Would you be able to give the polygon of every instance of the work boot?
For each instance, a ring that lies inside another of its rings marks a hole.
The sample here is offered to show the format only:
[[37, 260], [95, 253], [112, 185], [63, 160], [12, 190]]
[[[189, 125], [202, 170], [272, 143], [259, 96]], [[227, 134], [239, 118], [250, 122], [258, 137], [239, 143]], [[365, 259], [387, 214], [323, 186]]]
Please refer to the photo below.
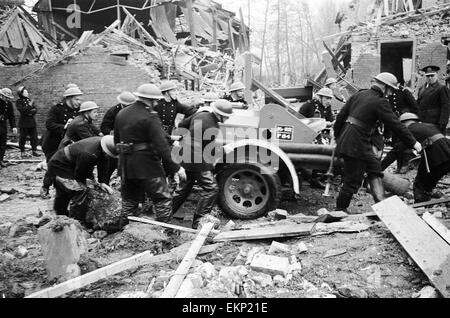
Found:
[[415, 185], [414, 186], [413, 190], [414, 196], [414, 203], [416, 204], [430, 201], [432, 197], [432, 195], [430, 192], [420, 189]]
[[40, 157], [41, 156], [38, 152], [34, 151], [33, 150], [32, 155], [35, 157]]
[[380, 202], [384, 200], [385, 200], [384, 185], [383, 187], [382, 179], [380, 178], [376, 178], [369, 180], [369, 182], [371, 193], [376, 203]]
[[353, 194], [346, 191], [342, 191], [342, 189], [337, 199], [336, 207], [336, 211], [339, 211], [348, 212], [348, 208], [350, 205], [353, 195]]

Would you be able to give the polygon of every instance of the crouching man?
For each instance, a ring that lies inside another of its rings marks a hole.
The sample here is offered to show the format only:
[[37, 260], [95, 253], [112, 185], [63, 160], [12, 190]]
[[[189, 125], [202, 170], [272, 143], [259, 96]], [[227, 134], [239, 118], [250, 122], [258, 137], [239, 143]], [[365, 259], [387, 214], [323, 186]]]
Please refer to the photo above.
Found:
[[420, 122], [419, 118], [416, 114], [410, 113], [405, 113], [400, 117], [400, 121], [409, 129], [414, 136], [422, 145], [424, 150], [422, 156], [422, 158], [414, 184], [414, 193], [415, 203], [418, 203], [430, 201], [432, 197], [432, 193], [440, 179], [450, 172], [450, 140], [444, 136], [436, 125]]
[[98, 178], [98, 182], [101, 189], [108, 193], [112, 194], [112, 189], [107, 185], [109, 181], [107, 177], [108, 166], [107, 156], [117, 158], [113, 136], [107, 136], [105, 137], [93, 137], [82, 140], [71, 145], [61, 149], [53, 156], [48, 165], [48, 172], [54, 180], [54, 186], [56, 190], [56, 194], [54, 204], [54, 209], [57, 215], [65, 215], [77, 219], [80, 223], [85, 224], [85, 220], [88, 207], [88, 188], [86, 182], [88, 178], [95, 182], [93, 173], [94, 167], [97, 166]]
[[182, 166], [186, 169], [187, 181], [181, 188], [176, 191], [173, 201], [173, 212], [174, 214], [180, 209], [191, 193], [194, 185], [196, 182], [201, 189], [199, 196], [199, 200], [194, 215], [192, 228], [197, 229], [201, 218], [211, 212], [217, 198], [218, 192], [218, 186], [213, 173], [214, 168], [213, 161], [215, 154], [206, 153], [205, 149], [215, 149], [215, 147], [211, 147], [215, 141], [215, 137], [219, 135], [219, 123], [222, 123], [230, 117], [233, 113], [233, 109], [230, 101], [219, 100], [211, 104], [211, 110], [201, 110], [196, 114], [186, 119], [179, 124], [179, 128], [189, 129], [189, 136], [182, 139], [183, 152], [190, 149], [190, 155], [185, 157], [184, 153]]

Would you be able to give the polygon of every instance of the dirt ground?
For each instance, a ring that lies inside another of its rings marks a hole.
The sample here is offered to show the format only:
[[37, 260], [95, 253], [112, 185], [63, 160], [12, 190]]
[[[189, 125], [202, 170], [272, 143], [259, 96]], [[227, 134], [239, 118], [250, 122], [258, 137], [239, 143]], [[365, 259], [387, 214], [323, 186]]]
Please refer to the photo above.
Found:
[[[372, 198], [362, 191], [355, 199], [351, 209], [351, 218], [370, 225], [370, 230], [359, 233], [323, 235], [283, 240], [278, 242], [293, 245], [303, 241], [309, 250], [297, 257], [302, 266], [301, 275], [295, 275], [287, 284], [269, 287], [256, 286], [247, 291], [245, 297], [277, 298], [326, 297], [332, 295], [338, 297], [409, 298], [430, 283], [382, 223], [356, 214], [371, 211]], [[38, 229], [32, 224], [33, 217], [51, 212], [52, 200], [43, 200], [38, 195], [44, 171], [35, 171], [36, 164], [19, 164], [0, 170], [0, 190], [13, 188], [17, 191], [0, 204], [0, 297], [23, 297], [52, 285], [47, 279], [43, 256], [37, 236]], [[145, 251], [150, 251], [156, 255], [164, 253], [196, 237], [190, 234], [167, 237], [161, 228], [133, 223], [125, 231], [99, 239], [89, 235], [89, 261], [83, 270], [88, 271], [99, 268]], [[176, 270], [181, 259], [170, 262], [138, 268], [108, 278], [64, 296], [72, 298], [114, 298], [125, 293], [146, 292], [152, 279]], [[305, 183], [300, 201], [293, 200], [287, 191], [281, 207], [292, 215], [300, 213], [314, 216], [319, 208], [333, 209], [335, 198], [323, 198], [320, 191], [312, 189]], [[233, 265], [240, 251], [257, 247], [268, 248], [273, 241], [264, 241], [225, 243], [212, 253], [198, 257], [199, 261], [212, 263], [217, 269]], [[194, 297], [221, 298], [239, 296], [228, 291], [220, 291], [204, 288], [196, 293]], [[187, 215], [184, 220], [178, 220], [180, 225], [190, 226], [189, 215], [194, 210], [195, 199], [194, 195], [184, 208]], [[341, 248], [347, 249], [343, 255], [324, 258], [324, 254], [328, 251]], [[21, 257], [17, 252], [19, 246], [25, 247], [29, 253]], [[8, 150], [7, 158], [17, 157], [17, 151]], [[216, 211], [223, 224], [229, 220]], [[433, 211], [447, 211], [445, 207], [436, 207]], [[439, 190], [448, 194], [447, 186], [442, 186]], [[264, 218], [250, 223], [268, 221]], [[407, 177], [412, 179], [415, 174], [409, 173]], [[153, 290], [164, 288], [154, 285]], [[246, 222], [236, 221], [238, 225]]]

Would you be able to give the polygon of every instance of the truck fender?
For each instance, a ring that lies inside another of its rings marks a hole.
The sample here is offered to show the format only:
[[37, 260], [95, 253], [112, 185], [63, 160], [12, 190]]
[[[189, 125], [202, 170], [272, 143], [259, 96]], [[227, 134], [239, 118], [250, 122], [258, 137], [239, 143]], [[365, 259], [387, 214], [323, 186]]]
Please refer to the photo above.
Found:
[[241, 140], [228, 144], [223, 147], [225, 155], [229, 154], [235, 151], [236, 149], [247, 146], [255, 146], [267, 149], [276, 154], [282, 161], [287, 167], [292, 179], [293, 183], [293, 189], [296, 195], [300, 195], [300, 184], [296, 169], [294, 165], [285, 152], [279, 147], [269, 143], [265, 141], [252, 139], [244, 139], [246, 140]]

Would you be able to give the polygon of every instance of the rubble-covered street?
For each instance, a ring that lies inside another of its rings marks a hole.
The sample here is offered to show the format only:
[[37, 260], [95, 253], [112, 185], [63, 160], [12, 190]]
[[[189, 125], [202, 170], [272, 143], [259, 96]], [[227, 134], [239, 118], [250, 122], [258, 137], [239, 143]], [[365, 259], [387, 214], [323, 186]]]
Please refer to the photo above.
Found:
[[[185, 297], [200, 298], [231, 298], [235, 297], [262, 298], [336, 298], [348, 297], [353, 298], [403, 298], [418, 297], [421, 290], [431, 285], [427, 278], [408, 256], [382, 222], [356, 214], [351, 214], [342, 221], [363, 225], [359, 233], [336, 233], [275, 240], [263, 240], [220, 243], [214, 250], [197, 258], [191, 268], [188, 276], [180, 291]], [[0, 263], [0, 294], [4, 297], [24, 297], [52, 285], [47, 278], [43, 253], [37, 237], [38, 229], [53, 218], [51, 210], [52, 200], [43, 200], [37, 195], [43, 171], [35, 171], [36, 164], [19, 164], [3, 169], [1, 182], [2, 200], [0, 204], [2, 211]], [[109, 235], [100, 231], [93, 233], [83, 232], [88, 244], [88, 251], [79, 262], [83, 274], [147, 251], [155, 255], [162, 255], [194, 239], [196, 234], [179, 232], [176, 236], [167, 236], [160, 227], [138, 223], [132, 223], [122, 232]], [[113, 298], [155, 298], [160, 296], [183, 257], [156, 264], [141, 266], [107, 278], [86, 287], [67, 294], [62, 297]], [[331, 206], [333, 198], [324, 199], [320, 191], [311, 189], [306, 185], [299, 205], [287, 191], [284, 202], [280, 208], [289, 211], [288, 220], [304, 220], [316, 215], [317, 206]], [[273, 269], [263, 270], [251, 268], [252, 261], [259, 255], [271, 255], [288, 260], [285, 272], [278, 262]], [[371, 197], [364, 193], [360, 195], [351, 210], [355, 213], [370, 212]], [[275, 221], [273, 214], [268, 217], [253, 221], [235, 221], [237, 227], [250, 227], [255, 224], [270, 222], [272, 216], [272, 225], [288, 221]], [[442, 217], [448, 216], [445, 207], [436, 207], [429, 210]], [[216, 215], [221, 219], [221, 228], [229, 222], [217, 209]], [[193, 198], [187, 206], [185, 220], [189, 220]], [[178, 221], [180, 225], [189, 226], [189, 222]], [[10, 151], [9, 156], [17, 156], [17, 151]], [[440, 190], [448, 193], [443, 185]], [[433, 297], [428, 293], [425, 297]]]

